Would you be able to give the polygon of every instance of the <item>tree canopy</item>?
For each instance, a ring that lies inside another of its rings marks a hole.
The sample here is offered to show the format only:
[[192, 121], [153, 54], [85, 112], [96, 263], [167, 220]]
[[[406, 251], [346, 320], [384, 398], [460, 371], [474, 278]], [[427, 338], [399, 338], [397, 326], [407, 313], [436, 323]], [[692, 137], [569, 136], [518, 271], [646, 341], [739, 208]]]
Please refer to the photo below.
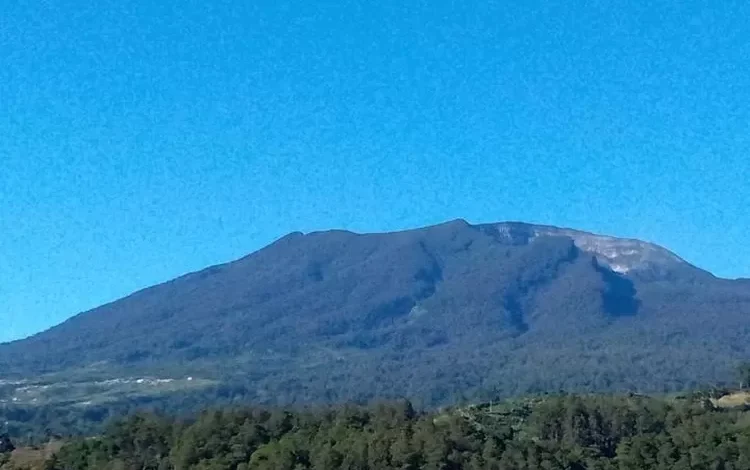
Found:
[[136, 414], [113, 423], [103, 435], [94, 439], [75, 439], [63, 447], [46, 465], [46, 470], [189, 470], [239, 470], [262, 469], [287, 470], [317, 469], [322, 470], [414, 470], [509, 469], [684, 470], [750, 469], [750, 413], [739, 409], [719, 409], [703, 395], [668, 400], [636, 396], [585, 396], [563, 395], [524, 399], [485, 406], [472, 406], [420, 413], [408, 401], [364, 407], [353, 406], [300, 410], [272, 409], [223, 409], [204, 412], [194, 419], [184, 420], [151, 414]]

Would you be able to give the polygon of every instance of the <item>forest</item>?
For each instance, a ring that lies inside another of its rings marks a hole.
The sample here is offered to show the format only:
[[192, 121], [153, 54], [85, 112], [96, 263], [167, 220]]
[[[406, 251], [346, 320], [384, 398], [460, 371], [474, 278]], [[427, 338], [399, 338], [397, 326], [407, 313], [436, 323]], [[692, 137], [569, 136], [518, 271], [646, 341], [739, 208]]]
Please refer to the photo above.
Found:
[[191, 417], [139, 412], [112, 421], [100, 436], [71, 438], [58, 442], [52, 452], [38, 446], [38, 461], [19, 463], [13, 452], [0, 456], [1, 470], [189, 470], [309, 469], [330, 470], [400, 469], [404, 470], [517, 469], [665, 470], [684, 469], [726, 470], [750, 468], [750, 412], [743, 406], [727, 406], [727, 401], [707, 392], [681, 396], [651, 397], [636, 395], [547, 395], [421, 412], [406, 400], [358, 407], [353, 405], [313, 408], [225, 408], [208, 410]]

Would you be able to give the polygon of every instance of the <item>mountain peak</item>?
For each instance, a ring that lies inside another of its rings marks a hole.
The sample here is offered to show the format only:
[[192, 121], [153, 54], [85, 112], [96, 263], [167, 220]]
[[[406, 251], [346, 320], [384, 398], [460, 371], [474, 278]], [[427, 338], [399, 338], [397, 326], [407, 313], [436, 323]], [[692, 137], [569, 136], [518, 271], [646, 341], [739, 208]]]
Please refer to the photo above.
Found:
[[538, 237], [549, 236], [566, 237], [571, 238], [578, 249], [594, 255], [601, 262], [617, 273], [624, 274], [636, 271], [669, 271], [681, 268], [695, 268], [687, 262], [667, 249], [655, 244], [635, 239], [621, 238], [597, 234], [566, 228], [562, 228], [553, 226], [529, 224], [520, 222], [501, 222], [492, 225], [500, 235], [513, 240], [522, 240], [527, 243]]
[[[656, 244], [640, 240], [599, 234], [568, 228], [514, 221], [507, 221], [474, 225], [464, 219], [458, 218], [430, 226], [386, 233], [381, 235], [431, 232], [449, 230], [479, 229], [505, 242], [517, 245], [526, 245], [541, 237], [563, 237], [571, 239], [577, 248], [596, 257], [599, 263], [620, 274], [639, 273], [665, 274], [683, 270], [702, 271], [671, 251]], [[369, 235], [365, 233], [357, 233], [345, 230], [326, 230], [308, 233], [313, 236], [350, 235]], [[280, 242], [296, 240], [304, 234], [295, 232], [279, 239]]]

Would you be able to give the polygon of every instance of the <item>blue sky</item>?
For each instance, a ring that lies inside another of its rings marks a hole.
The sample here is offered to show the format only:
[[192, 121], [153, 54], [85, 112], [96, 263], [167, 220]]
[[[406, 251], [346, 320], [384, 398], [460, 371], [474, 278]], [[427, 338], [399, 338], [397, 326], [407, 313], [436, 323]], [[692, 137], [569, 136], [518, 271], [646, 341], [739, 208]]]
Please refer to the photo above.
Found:
[[0, 341], [28, 335], [77, 313], [177, 275], [245, 255], [289, 231], [341, 228], [363, 231], [396, 230], [462, 217], [472, 222], [518, 220], [559, 225], [655, 241], [720, 276], [750, 276], [750, 186], [746, 182], [750, 173], [750, 40], [746, 30], [749, 2], [680, 2], [406, 1], [102, 1], [81, 7], [80, 2], [3, 0], [0, 15]]

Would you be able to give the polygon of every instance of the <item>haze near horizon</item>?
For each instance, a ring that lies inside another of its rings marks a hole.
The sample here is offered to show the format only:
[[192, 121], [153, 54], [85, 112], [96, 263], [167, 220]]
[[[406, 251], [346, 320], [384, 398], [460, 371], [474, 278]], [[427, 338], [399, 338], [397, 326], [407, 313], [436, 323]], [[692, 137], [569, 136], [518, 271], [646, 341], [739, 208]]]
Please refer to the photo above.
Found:
[[347, 1], [323, 3], [291, 1], [236, 3], [105, 1], [87, 9], [63, 4], [26, 4], [11, 0], [0, 7], [0, 240], [0, 342], [26, 336], [83, 311], [181, 274], [240, 257], [289, 232], [339, 228], [363, 232], [414, 228], [460, 217], [474, 223], [514, 220], [553, 225], [654, 242], [721, 277], [750, 277], [748, 190], [750, 123], [750, 43], [743, 24], [750, 8], [746, 1], [707, 6], [695, 1], [624, 6], [606, 2], [553, 5], [547, 2], [442, 2], [370, 5]]

